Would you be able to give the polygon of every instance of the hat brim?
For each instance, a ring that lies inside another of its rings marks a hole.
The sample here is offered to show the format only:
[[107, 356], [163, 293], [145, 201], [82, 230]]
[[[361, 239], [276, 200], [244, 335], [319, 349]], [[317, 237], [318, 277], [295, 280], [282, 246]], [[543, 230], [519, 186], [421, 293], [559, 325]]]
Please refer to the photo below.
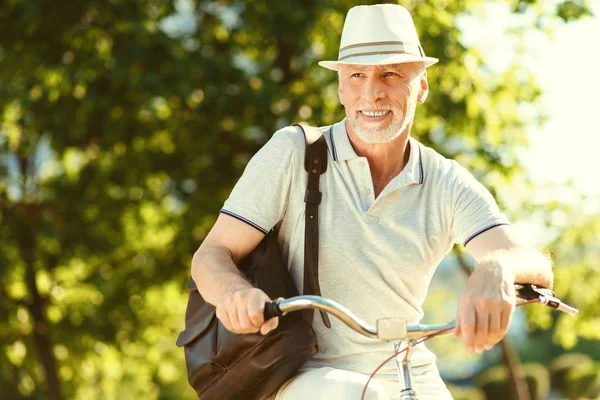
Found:
[[407, 54], [379, 54], [377, 55], [369, 55], [353, 57], [350, 57], [342, 61], [322, 61], [318, 62], [318, 65], [331, 70], [338, 71], [340, 64], [348, 65], [352, 64], [359, 65], [385, 65], [405, 63], [419, 62], [423, 63], [426, 68], [440, 61], [436, 58], [430, 57], [423, 57]]

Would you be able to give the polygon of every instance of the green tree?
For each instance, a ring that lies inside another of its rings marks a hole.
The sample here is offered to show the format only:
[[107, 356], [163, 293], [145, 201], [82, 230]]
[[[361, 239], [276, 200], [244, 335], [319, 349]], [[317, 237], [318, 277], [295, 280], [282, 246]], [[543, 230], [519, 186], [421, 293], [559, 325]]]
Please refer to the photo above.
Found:
[[[328, 125], [344, 116], [336, 97], [336, 75], [315, 66], [316, 59], [335, 59], [345, 12], [355, 3], [347, 0], [304, 3], [300, 8], [297, 1], [198, 1], [192, 4], [188, 28], [166, 29], [177, 9], [172, 1], [155, 0], [65, 1], [59, 5], [48, 0], [7, 0], [0, 9], [0, 179], [0, 392], [13, 399], [38, 398], [193, 398], [186, 385], [181, 352], [173, 344], [183, 324], [184, 287], [191, 255], [211, 226], [223, 201], [251, 155], [279, 128], [299, 120]], [[480, 5], [483, 1], [404, 1], [416, 16], [426, 52], [441, 59], [429, 75], [432, 91], [427, 107], [419, 108], [414, 133], [425, 143], [460, 161], [494, 188], [515, 180], [523, 168], [511, 154], [516, 146], [524, 145], [524, 128], [540, 120], [520, 118], [518, 106], [535, 102], [539, 93], [532, 76], [521, 65], [493, 77], [474, 50], [463, 47], [454, 18]], [[566, 1], [559, 4], [556, 12], [567, 20], [586, 13], [585, 2]], [[510, 1], [516, 12], [543, 11], [535, 1]]]
[[568, 225], [561, 230], [556, 238], [548, 247], [548, 251], [552, 256], [556, 264], [555, 275], [556, 284], [554, 290], [557, 296], [580, 310], [580, 314], [574, 318], [562, 313], [556, 313], [547, 308], [529, 308], [528, 313], [530, 325], [533, 330], [552, 328], [554, 332], [553, 341], [567, 349], [573, 348], [581, 340], [600, 340], [600, 310], [598, 306], [600, 302], [600, 270], [598, 266], [600, 262], [600, 244], [597, 239], [600, 231], [600, 215], [581, 215], [577, 206], [575, 210], [560, 210], [555, 211], [567, 216]]

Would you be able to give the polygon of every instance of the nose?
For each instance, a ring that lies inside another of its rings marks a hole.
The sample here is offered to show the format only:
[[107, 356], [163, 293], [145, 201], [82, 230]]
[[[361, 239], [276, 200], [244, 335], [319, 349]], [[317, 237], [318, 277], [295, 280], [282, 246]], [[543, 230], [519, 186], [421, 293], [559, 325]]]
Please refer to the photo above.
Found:
[[385, 96], [385, 92], [383, 88], [383, 82], [377, 77], [369, 76], [366, 81], [363, 88], [363, 95], [364, 99], [371, 103], [374, 103]]

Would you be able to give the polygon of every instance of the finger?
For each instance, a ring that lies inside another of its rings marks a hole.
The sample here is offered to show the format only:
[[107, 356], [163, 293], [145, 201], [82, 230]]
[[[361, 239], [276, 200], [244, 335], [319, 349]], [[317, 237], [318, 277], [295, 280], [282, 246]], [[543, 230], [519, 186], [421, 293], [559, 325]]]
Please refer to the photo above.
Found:
[[233, 329], [229, 329], [234, 333], [241, 333], [240, 326], [241, 328], [238, 316], [237, 309], [234, 304], [229, 304], [229, 305], [225, 310], [227, 313], [230, 321], [231, 327]]
[[236, 310], [237, 312], [238, 319], [240, 326], [240, 331], [243, 333], [250, 333], [258, 331], [258, 327], [254, 327], [250, 318], [248, 311], [248, 305], [242, 303], [238, 305]]
[[510, 305], [502, 310], [501, 317], [501, 331], [502, 337], [506, 332], [510, 324], [510, 321], [512, 317], [515, 308]]
[[455, 327], [453, 331], [453, 335], [456, 337], [460, 337], [461, 335], [461, 328], [460, 317], [460, 313], [457, 313], [457, 315], [455, 323]]
[[502, 336], [501, 327], [501, 312], [493, 312], [489, 317], [489, 325], [488, 336], [487, 341], [485, 345], [485, 350], [489, 350], [500, 340]]
[[254, 296], [248, 303], [248, 315], [251, 323], [253, 327], [257, 330], [263, 325], [264, 321], [264, 303], [262, 300], [261, 296]]
[[217, 307], [216, 311], [216, 315], [217, 317], [225, 328], [230, 331], [234, 331], [228, 314], [226, 310], [222, 307]]
[[489, 328], [489, 311], [486, 309], [478, 309], [476, 315], [476, 322], [474, 343], [475, 351], [481, 354], [487, 341]]
[[275, 317], [269, 321], [269, 325], [270, 331], [271, 331], [277, 328], [278, 326], [279, 321], [279, 317]]
[[461, 319], [461, 334], [463, 338], [463, 342], [468, 352], [472, 352], [474, 347], [474, 336], [475, 330], [476, 316], [474, 308], [470, 305], [466, 305], [462, 307], [460, 321]]
[[278, 325], [279, 317], [275, 317], [267, 321], [261, 326], [260, 332], [263, 336], [274, 330]]

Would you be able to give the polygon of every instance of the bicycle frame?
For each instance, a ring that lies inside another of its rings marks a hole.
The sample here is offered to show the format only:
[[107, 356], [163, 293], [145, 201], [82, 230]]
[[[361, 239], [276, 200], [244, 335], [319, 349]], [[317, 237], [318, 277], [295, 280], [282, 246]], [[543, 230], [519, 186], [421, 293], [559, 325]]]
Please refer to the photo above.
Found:
[[[415, 346], [428, 338], [440, 335], [449, 334], [455, 326], [455, 321], [442, 325], [426, 325], [420, 324], [408, 325], [405, 318], [384, 318], [377, 320], [376, 327], [372, 327], [343, 306], [332, 300], [317, 296], [298, 296], [287, 299], [277, 299], [265, 305], [264, 315], [266, 320], [273, 317], [285, 315], [289, 312], [310, 309], [322, 310], [334, 315], [353, 330], [367, 337], [384, 341], [393, 342], [395, 354], [400, 353], [402, 344], [406, 345], [405, 355], [401, 362], [396, 355], [395, 358], [399, 381], [401, 388], [399, 400], [418, 400], [417, 394], [412, 385], [411, 357]], [[576, 315], [578, 310], [564, 303], [555, 297], [551, 290], [537, 287], [533, 285], [524, 285], [518, 284], [514, 286], [518, 297], [528, 302], [538, 302], [572, 315]]]

